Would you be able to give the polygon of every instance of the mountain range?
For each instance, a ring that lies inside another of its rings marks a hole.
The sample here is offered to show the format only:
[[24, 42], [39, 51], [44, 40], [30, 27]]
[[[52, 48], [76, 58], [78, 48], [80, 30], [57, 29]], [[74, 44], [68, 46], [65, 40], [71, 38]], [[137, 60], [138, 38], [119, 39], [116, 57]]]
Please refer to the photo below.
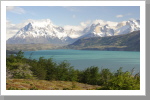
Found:
[[78, 40], [83, 38], [100, 37], [105, 37], [114, 36], [131, 33], [132, 32], [140, 30], [140, 20], [131, 19], [131, 20], [121, 22], [111, 23], [112, 22], [107, 23], [100, 20], [96, 20], [90, 23], [83, 28], [79, 30], [73, 28], [67, 29], [63, 28], [65, 27], [58, 26], [53, 24], [51, 20], [47, 19], [46, 20], [38, 21], [32, 21], [30, 22], [19, 30], [13, 37], [9, 38], [6, 42], [8, 44], [36, 44], [40, 43], [47, 44], [71, 44]]
[[136, 31], [126, 34], [119, 35], [115, 36], [99, 37], [95, 37], [87, 38], [87, 37], [80, 39], [73, 43], [62, 48], [69, 49], [73, 49], [88, 50], [99, 50], [114, 51], [140, 51], [140, 31]]

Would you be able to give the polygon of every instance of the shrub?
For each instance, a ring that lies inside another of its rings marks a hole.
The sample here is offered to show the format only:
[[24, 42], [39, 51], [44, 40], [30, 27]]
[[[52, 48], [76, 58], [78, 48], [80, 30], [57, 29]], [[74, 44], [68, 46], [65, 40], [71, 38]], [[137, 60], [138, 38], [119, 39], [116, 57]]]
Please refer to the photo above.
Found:
[[100, 76], [99, 85], [102, 85], [108, 82], [108, 80], [110, 80], [111, 79], [113, 75], [112, 72], [111, 73], [109, 69], [102, 69], [100, 72]]
[[139, 90], [140, 88], [140, 81], [132, 76], [131, 77], [131, 73], [127, 71], [128, 72], [122, 72], [122, 68], [121, 68], [116, 72], [118, 73], [115, 73], [113, 77], [109, 80], [107, 81], [109, 82], [105, 83], [101, 89], [104, 90]]
[[80, 72], [79, 76], [80, 78], [79, 77], [79, 82], [90, 84], [95, 85], [97, 85], [99, 81], [100, 77], [99, 76], [99, 68], [94, 66], [90, 66], [92, 67], [85, 69], [85, 70]]
[[7, 76], [10, 78], [17, 78], [20, 79], [18, 78], [22, 79], [21, 78], [25, 79], [29, 79], [33, 78], [33, 74], [31, 70], [29, 69], [32, 67], [27, 64], [18, 63], [14, 63], [10, 66], [13, 67], [11, 69], [7, 69], [7, 74], [8, 72]]

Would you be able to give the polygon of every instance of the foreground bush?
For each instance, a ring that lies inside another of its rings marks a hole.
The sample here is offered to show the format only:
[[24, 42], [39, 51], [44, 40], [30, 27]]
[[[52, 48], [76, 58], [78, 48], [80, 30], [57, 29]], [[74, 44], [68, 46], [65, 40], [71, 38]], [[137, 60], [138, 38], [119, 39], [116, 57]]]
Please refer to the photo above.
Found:
[[104, 84], [102, 88], [100, 89], [105, 90], [139, 90], [140, 88], [140, 83], [139, 76], [137, 76], [133, 77], [130, 72], [123, 72], [121, 67], [117, 72], [118, 73], [115, 73], [113, 77], [106, 82]]
[[12, 55], [6, 58], [7, 74], [7, 78], [24, 79], [31, 79], [35, 78], [39, 80], [58, 81], [74, 81], [78, 82], [83, 83], [94, 85], [99, 85], [103, 87], [97, 89], [108, 90], [139, 90], [140, 88], [140, 75], [138, 72], [136, 75], [132, 75], [132, 72], [124, 72], [123, 73], [122, 68], [118, 69], [117, 72], [114, 73], [112, 72], [108, 69], [103, 69], [99, 70], [99, 68], [95, 66], [92, 66], [83, 70], [76, 70], [66, 61], [64, 61], [58, 64], [59, 63], [54, 62], [52, 58], [46, 59], [45, 59], [42, 57], [39, 58], [39, 60], [32, 59], [28, 59], [24, 58], [23, 54], [20, 50], [16, 56]]

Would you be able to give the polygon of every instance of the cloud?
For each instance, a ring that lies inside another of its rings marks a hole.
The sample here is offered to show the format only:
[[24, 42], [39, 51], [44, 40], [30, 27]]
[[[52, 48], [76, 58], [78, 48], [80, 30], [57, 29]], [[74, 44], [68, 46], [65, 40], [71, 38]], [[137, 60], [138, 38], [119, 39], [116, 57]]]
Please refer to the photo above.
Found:
[[76, 15], [72, 15], [72, 18], [76, 18]]
[[17, 24], [13, 24], [11, 21], [7, 20], [6, 21], [6, 39], [8, 39], [15, 35], [19, 30], [33, 20], [31, 19], [27, 19], [29, 20], [25, 20], [21, 23]]
[[92, 23], [96, 24], [101, 23], [99, 24], [103, 26], [107, 24], [110, 26], [115, 26], [119, 23], [117, 22], [108, 21], [100, 20], [94, 20]]
[[127, 16], [131, 16], [132, 14], [133, 13], [128, 13], [123, 15], [119, 14], [121, 15], [116, 15], [117, 18], [119, 18]]
[[[19, 30], [25, 26], [30, 22], [36, 21], [37, 22], [45, 21], [46, 20], [50, 20], [48, 19], [42, 19], [38, 20], [30, 19], [26, 19], [28, 20], [23, 20], [22, 22], [17, 24], [13, 24], [11, 21], [7, 20], [6, 21], [6, 39], [8, 39], [15, 35]], [[52, 21], [51, 20], [51, 22], [52, 22]]]
[[24, 8], [12, 6], [8, 6], [7, 5], [6, 10], [11, 12], [14, 13], [19, 14], [23, 14], [27, 12], [23, 9]]
[[71, 30], [72, 29], [77, 31], [81, 31], [82, 29], [82, 27], [80, 25], [76, 26], [69, 25], [65, 25], [64, 28], [66, 30]]
[[83, 29], [87, 27], [89, 24], [90, 26], [91, 21], [89, 19], [88, 21], [82, 22], [81, 21], [80, 25], [72, 26], [74, 25], [65, 25], [64, 28], [65, 30], [69, 30], [72, 29], [76, 31], [83, 31]]
[[124, 15], [116, 15], [117, 19], [118, 18], [124, 17]]
[[91, 20], [86, 20], [88, 21], [82, 22], [79, 24], [83, 27], [86, 27], [91, 24]]
[[12, 24], [10, 21], [6, 20], [6, 39], [8, 39], [14, 35], [18, 30], [15, 26], [15, 24]]

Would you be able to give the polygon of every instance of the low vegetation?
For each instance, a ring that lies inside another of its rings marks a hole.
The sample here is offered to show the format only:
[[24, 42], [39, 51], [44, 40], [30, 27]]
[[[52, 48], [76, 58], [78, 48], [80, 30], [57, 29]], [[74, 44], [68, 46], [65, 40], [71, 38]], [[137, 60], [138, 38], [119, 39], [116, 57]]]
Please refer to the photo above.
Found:
[[6, 85], [7, 83], [7, 85], [6, 89], [9, 90], [94, 90], [98, 88], [100, 88], [100, 86], [96, 85], [92, 85], [80, 83], [79, 82], [63, 81], [51, 81], [43, 80], [27, 79], [8, 79]]
[[[132, 75], [132, 70], [130, 73], [129, 71], [123, 72], [121, 68], [116, 71], [117, 72], [112, 72], [108, 69], [104, 69], [98, 70], [100, 69], [96, 66], [92, 66], [83, 70], [77, 70], [75, 69], [66, 61], [59, 63], [54, 62], [52, 58], [46, 59], [45, 60], [42, 56], [37, 60], [24, 58], [24, 54], [21, 50], [15, 55], [13, 55], [7, 56], [6, 60], [7, 72], [7, 89], [10, 90], [25, 90], [48, 90], [55, 89], [68, 90], [72, 90], [76, 89], [83, 90], [93, 89], [102, 90], [139, 90], [140, 88], [140, 74], [138, 73], [134, 75]], [[86, 88], [84, 87], [87, 86]]]
[[54, 49], [60, 46], [62, 45], [60, 45], [56, 44], [58, 45], [50, 44], [7, 44], [6, 46], [7, 50], [14, 51], [21, 51], [19, 50], [28, 51], [32, 51], [41, 50], [45, 50]]

